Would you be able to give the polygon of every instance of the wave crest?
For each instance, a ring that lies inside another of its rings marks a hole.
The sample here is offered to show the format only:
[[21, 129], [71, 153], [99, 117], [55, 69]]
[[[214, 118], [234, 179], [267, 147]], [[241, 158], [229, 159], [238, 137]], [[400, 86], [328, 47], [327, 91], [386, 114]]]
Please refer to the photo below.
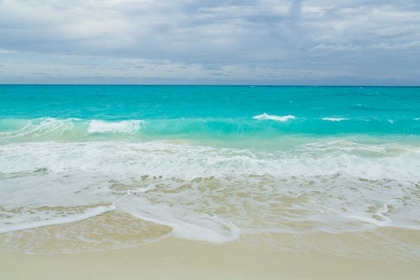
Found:
[[348, 120], [347, 118], [332, 118], [324, 117], [326, 118], [322, 118], [322, 120], [327, 121], [338, 122]]
[[282, 122], [286, 122], [286, 121], [295, 119], [295, 116], [291, 115], [283, 116], [270, 115], [265, 113], [264, 114], [258, 115], [253, 117], [253, 119], [262, 120], [270, 120]]
[[112, 134], [119, 133], [134, 134], [138, 132], [144, 124], [144, 121], [140, 120], [134, 120], [115, 122], [108, 122], [100, 120], [93, 120], [89, 122], [88, 132], [91, 133], [114, 133]]

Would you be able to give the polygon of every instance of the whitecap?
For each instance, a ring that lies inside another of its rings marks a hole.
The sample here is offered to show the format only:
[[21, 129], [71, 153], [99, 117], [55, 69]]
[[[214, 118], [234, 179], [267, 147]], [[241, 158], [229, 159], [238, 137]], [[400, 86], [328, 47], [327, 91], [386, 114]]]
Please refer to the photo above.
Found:
[[258, 115], [253, 117], [253, 119], [262, 120], [270, 120], [282, 122], [286, 122], [286, 121], [295, 119], [295, 116], [291, 115], [281, 116], [271, 115], [264, 113], [265, 114]]
[[142, 120], [132, 120], [116, 122], [108, 122], [100, 120], [93, 120], [89, 122], [88, 132], [91, 133], [112, 133], [114, 134], [119, 133], [134, 134], [138, 132], [141, 128], [142, 125], [144, 125], [144, 121]]
[[349, 120], [346, 118], [332, 118], [324, 117], [326, 118], [322, 118], [322, 120], [327, 121], [338, 122], [346, 120]]

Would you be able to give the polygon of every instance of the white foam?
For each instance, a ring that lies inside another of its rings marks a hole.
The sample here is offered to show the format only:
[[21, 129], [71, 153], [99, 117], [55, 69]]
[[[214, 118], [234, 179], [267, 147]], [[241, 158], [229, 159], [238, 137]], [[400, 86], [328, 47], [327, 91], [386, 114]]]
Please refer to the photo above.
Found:
[[338, 122], [346, 120], [349, 120], [346, 118], [322, 118], [322, 120], [327, 121]]
[[379, 210], [371, 216], [366, 215], [366, 213], [358, 213], [358, 215], [352, 214], [342, 214], [342, 216], [348, 218], [360, 221], [368, 224], [372, 224], [378, 227], [384, 227], [388, 226], [392, 224], [392, 220], [388, 217], [384, 215], [389, 212], [389, 210], [386, 204], [384, 204], [383, 208]]
[[281, 122], [286, 122], [286, 121], [295, 119], [295, 116], [291, 115], [283, 116], [270, 115], [265, 113], [264, 114], [258, 115], [253, 117], [253, 119], [262, 120], [271, 120]]
[[114, 211], [116, 208], [114, 204], [109, 206], [102, 206], [95, 208], [87, 210], [85, 213], [73, 215], [66, 217], [59, 218], [48, 220], [44, 220], [36, 222], [8, 225], [4, 225], [0, 227], [0, 234], [5, 233], [18, 231], [49, 226], [53, 225], [57, 225], [70, 223], [85, 220], [103, 214], [107, 212]]
[[215, 215], [211, 216], [205, 213], [199, 214], [190, 211], [186, 208], [179, 205], [164, 202], [155, 204], [145, 198], [141, 197], [135, 199], [129, 198], [117, 202], [118, 208], [140, 219], [172, 228], [172, 232], [173, 236], [178, 238], [219, 243], [228, 242], [237, 239], [240, 235], [240, 229], [228, 220], [220, 218]]
[[342, 141], [331, 141], [300, 145], [288, 151], [254, 151], [237, 149], [215, 148], [184, 144], [174, 144], [163, 142], [132, 143], [113, 141], [109, 142], [68, 143], [41, 142], [20, 144], [13, 144], [0, 146], [0, 170], [4, 173], [13, 173], [28, 172], [45, 169], [55, 173], [64, 172], [71, 170], [89, 173], [94, 172], [111, 176], [134, 178], [144, 175], [152, 176], [177, 177], [187, 179], [193, 179], [197, 177], [225, 176], [268, 175], [276, 177], [283, 176], [318, 176], [338, 174], [374, 180], [383, 179], [408, 180], [415, 181], [420, 180], [420, 147], [393, 144], [371, 145]]
[[141, 128], [141, 127], [145, 122], [142, 120], [134, 120], [115, 122], [108, 122], [100, 120], [93, 120], [89, 122], [88, 132], [91, 133], [119, 133], [134, 134], [138, 132]]
[[141, 188], [136, 190], [129, 190], [127, 191], [127, 195], [138, 194], [145, 193], [149, 191], [153, 190], [157, 187], [153, 184], [150, 184], [149, 186], [145, 188]]
[[81, 120], [73, 118], [65, 119], [60, 119], [50, 118], [46, 117], [48, 118], [43, 118], [31, 120], [28, 120], [25, 126], [17, 131], [5, 132], [0, 133], [0, 136], [4, 139], [0, 139], [1, 140], [7, 139], [26, 138], [36, 138], [51, 134], [55, 134], [57, 137], [62, 136], [65, 132], [74, 128], [74, 122]]
[[412, 228], [419, 224], [420, 204], [417, 194], [420, 177], [420, 148], [418, 144], [396, 143], [373, 144], [353, 142], [347, 139], [334, 140], [316, 139], [306, 144], [298, 144], [283, 150], [255, 150], [215, 148], [184, 143], [175, 144], [161, 141], [139, 143], [111, 141], [103, 142], [69, 143], [41, 142], [0, 145], [0, 221], [3, 228], [15, 226], [19, 229], [69, 222], [90, 217], [84, 209], [96, 209], [97, 205], [111, 205], [115, 200], [115, 207], [136, 217], [172, 228], [175, 237], [214, 242], [226, 242], [238, 238], [240, 234], [257, 230], [269, 232], [305, 232], [319, 230], [331, 232], [344, 232], [384, 226], [394, 226]]

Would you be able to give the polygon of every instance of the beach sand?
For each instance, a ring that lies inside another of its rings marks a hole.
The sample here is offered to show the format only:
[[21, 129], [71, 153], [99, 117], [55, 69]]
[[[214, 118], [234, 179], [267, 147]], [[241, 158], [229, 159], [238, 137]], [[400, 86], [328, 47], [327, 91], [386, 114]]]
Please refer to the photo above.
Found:
[[[411, 242], [417, 249], [420, 242], [419, 231], [388, 229], [383, 229], [376, 233], [331, 234], [319, 233], [302, 236], [290, 234], [271, 234], [249, 235], [232, 242], [219, 244], [185, 240], [170, 237], [154, 243], [124, 249], [110, 250], [99, 252], [85, 252], [73, 254], [26, 254], [1, 250], [0, 255], [0, 279], [118, 279], [122, 280], [127, 279], [382, 279], [420, 279], [420, 261], [415, 255], [407, 253], [403, 247], [398, 254], [398, 239]], [[396, 244], [388, 246], [383, 242], [390, 242], [387, 238], [398, 236], [392, 239]], [[378, 236], [382, 236], [384, 240], [374, 241]]]

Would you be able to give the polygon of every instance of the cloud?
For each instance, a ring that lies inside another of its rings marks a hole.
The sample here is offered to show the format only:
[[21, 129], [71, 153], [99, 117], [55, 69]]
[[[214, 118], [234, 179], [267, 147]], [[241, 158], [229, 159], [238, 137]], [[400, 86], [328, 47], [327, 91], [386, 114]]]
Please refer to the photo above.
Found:
[[[171, 1], [155, 0], [1, 0], [0, 5], [0, 57], [6, 66], [14, 70], [1, 75], [0, 82], [21, 78], [33, 81], [39, 73], [48, 74], [52, 82], [57, 74], [51, 69], [59, 69], [62, 77], [76, 78], [81, 73], [101, 84], [101, 77], [123, 77], [141, 82], [148, 79], [165, 79], [189, 82], [217, 76], [219, 80], [211, 80], [217, 83], [234, 82], [245, 83], [251, 80], [258, 83], [334, 83], [337, 77], [343, 77], [350, 85], [363, 80], [386, 84], [388, 80], [398, 81], [402, 84], [418, 83], [420, 59], [420, 2], [410, 0], [363, 0], [344, 0], [339, 2], [331, 0], [241, 0], [224, 1], [216, 0], [175, 0]], [[78, 68], [67, 66], [71, 61], [79, 61]], [[100, 63], [102, 67], [92, 70], [93, 63]], [[31, 65], [24, 70], [18, 68], [23, 65]], [[130, 61], [136, 66], [124, 65]]]

